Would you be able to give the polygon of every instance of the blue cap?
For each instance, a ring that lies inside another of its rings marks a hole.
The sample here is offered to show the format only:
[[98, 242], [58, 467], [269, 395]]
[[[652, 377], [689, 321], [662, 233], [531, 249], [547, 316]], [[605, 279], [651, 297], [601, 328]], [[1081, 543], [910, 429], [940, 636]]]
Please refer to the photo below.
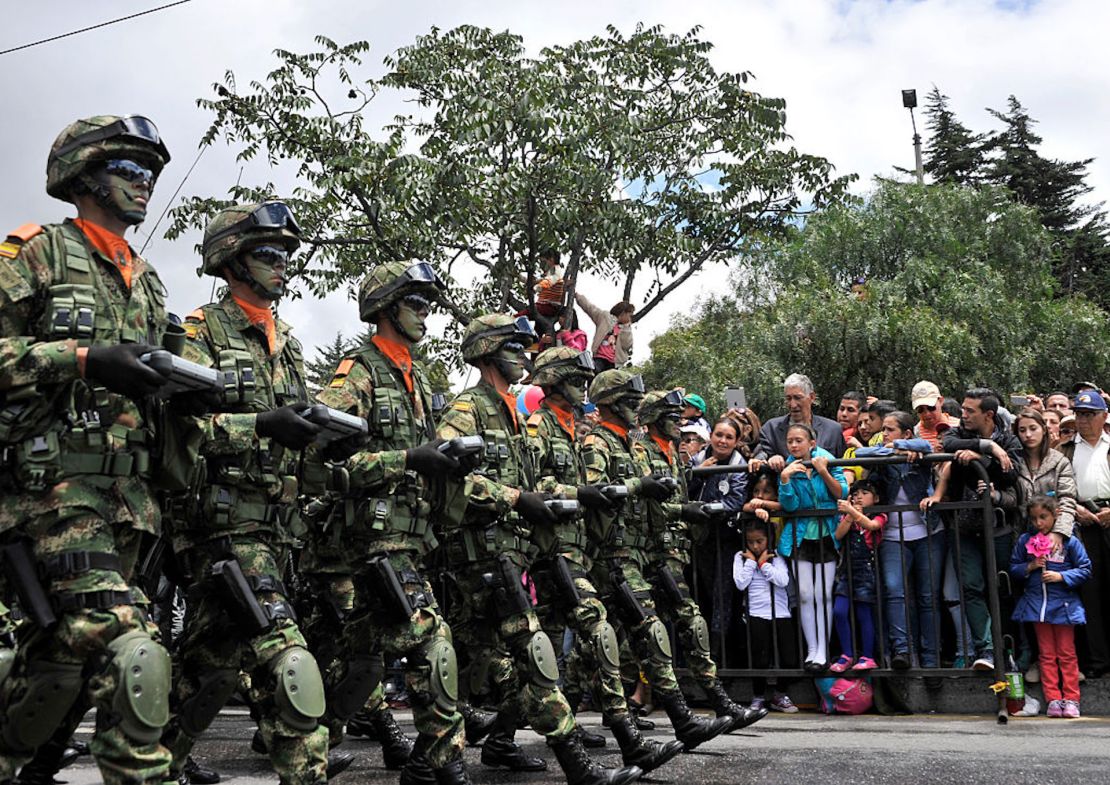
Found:
[[598, 410], [595, 404], [591, 402], [587, 402], [583, 404], [583, 412], [586, 414], [590, 414]]
[[1073, 409], [1080, 410], [1107, 411], [1108, 407], [1105, 401], [1097, 391], [1085, 390], [1077, 395], [1074, 400]]

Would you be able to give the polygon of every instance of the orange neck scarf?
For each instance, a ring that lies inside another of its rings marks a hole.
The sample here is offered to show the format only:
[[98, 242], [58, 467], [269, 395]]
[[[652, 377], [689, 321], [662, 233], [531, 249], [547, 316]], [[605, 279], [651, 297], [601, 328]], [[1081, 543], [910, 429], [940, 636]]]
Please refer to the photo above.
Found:
[[412, 362], [411, 353], [408, 347], [401, 343], [380, 335], [376, 335], [370, 340], [396, 368], [401, 371], [406, 388], [411, 395], [414, 391], [414, 383], [412, 373]]
[[573, 411], [560, 407], [549, 401], [545, 401], [544, 405], [554, 414], [559, 424], [572, 440], [572, 442], [575, 438], [575, 419]]
[[111, 231], [82, 218], [75, 218], [74, 223], [85, 235], [96, 250], [112, 261], [120, 273], [126, 287], [130, 290], [133, 268], [133, 259], [130, 247], [125, 239]]
[[657, 435], [652, 431], [650, 434], [652, 439], [660, 449], [670, 465], [674, 465], [674, 446], [672, 441], [663, 437]]
[[609, 430], [621, 438], [622, 440], [627, 441], [628, 435], [628, 428], [608, 420], [603, 419], [599, 424]]
[[509, 418], [513, 425], [514, 431], [519, 432], [519, 422], [516, 415], [516, 407], [517, 403], [516, 399], [512, 394], [507, 392], [503, 393], [499, 393], [508, 410]]
[[251, 324], [263, 330], [267, 340], [268, 352], [272, 356], [277, 346], [276, 325], [272, 310], [267, 306], [260, 307], [246, 302], [233, 294], [232, 296], [234, 300], [244, 312]]

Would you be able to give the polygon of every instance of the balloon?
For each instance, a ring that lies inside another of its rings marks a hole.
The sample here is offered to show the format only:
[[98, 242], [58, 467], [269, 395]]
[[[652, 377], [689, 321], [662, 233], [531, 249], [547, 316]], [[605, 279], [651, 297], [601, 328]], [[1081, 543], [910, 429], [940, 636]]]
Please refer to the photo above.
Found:
[[528, 416], [529, 412], [525, 401], [525, 397], [527, 390], [523, 390], [517, 395], [516, 402], [516, 407], [519, 414], [523, 416]]
[[534, 413], [540, 406], [545, 396], [543, 389], [537, 386], [532, 386], [523, 393], [525, 406], [528, 414]]

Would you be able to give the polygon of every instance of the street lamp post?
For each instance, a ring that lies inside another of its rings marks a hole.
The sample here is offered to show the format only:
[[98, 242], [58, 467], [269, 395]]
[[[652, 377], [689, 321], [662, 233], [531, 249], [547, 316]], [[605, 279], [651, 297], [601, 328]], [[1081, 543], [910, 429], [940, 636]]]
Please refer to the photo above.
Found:
[[915, 159], [915, 168], [917, 180], [919, 185], [924, 185], [924, 179], [922, 155], [921, 137], [916, 128], [914, 109], [917, 105], [916, 89], [901, 90], [903, 106], [909, 110], [913, 129], [913, 139]]

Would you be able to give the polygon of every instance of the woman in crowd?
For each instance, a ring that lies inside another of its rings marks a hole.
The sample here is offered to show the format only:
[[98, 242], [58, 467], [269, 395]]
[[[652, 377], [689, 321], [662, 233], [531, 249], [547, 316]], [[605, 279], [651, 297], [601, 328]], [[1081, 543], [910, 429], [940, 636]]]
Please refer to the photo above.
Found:
[[[1049, 432], [1042, 412], [1029, 406], [1019, 412], [1013, 424], [1013, 429], [1023, 447], [1023, 460], [1015, 464], [1018, 481], [1013, 491], [1018, 496], [1014, 505], [1024, 513], [1030, 500], [1037, 496], [1047, 496], [1057, 499], [1056, 522], [1051, 532], [1057, 545], [1062, 545], [1064, 539], [1071, 536], [1074, 525], [1077, 496], [1076, 477], [1071, 463], [1059, 452], [1051, 448]], [[1030, 523], [1026, 515], [1019, 532], [1028, 529]]]
[[733, 408], [725, 415], [735, 421], [739, 428], [740, 436], [737, 448], [746, 460], [750, 460], [758, 451], [760, 435], [762, 424], [760, 419], [754, 411], [749, 408]]
[[575, 299], [579, 306], [583, 308], [594, 323], [595, 331], [591, 346], [594, 362], [598, 373], [610, 369], [622, 367], [630, 363], [633, 347], [632, 321], [636, 307], [626, 301], [619, 302], [607, 311], [593, 304], [581, 292], [576, 292]]
[[1045, 409], [1042, 414], [1048, 434], [1049, 447], [1055, 449], [1060, 442], [1060, 427], [1061, 415], [1058, 411], [1051, 409]]
[[[802, 510], [827, 510], [828, 514], [787, 519], [778, 547], [779, 554], [792, 559], [799, 596], [799, 610], [807, 651], [804, 668], [809, 673], [822, 673], [828, 666], [828, 645], [830, 636], [834, 578], [839, 544], [834, 535], [837, 527], [837, 501], [847, 496], [848, 486], [841, 468], [828, 466], [833, 455], [817, 445], [817, 433], [808, 425], [796, 423], [787, 428], [786, 443], [790, 456], [779, 478], [779, 500], [786, 513]], [[811, 461], [812, 469], [805, 466], [806, 460]]]
[[694, 467], [733, 466], [737, 471], [714, 475], [692, 476], [689, 486], [690, 500], [724, 504], [727, 516], [717, 517], [705, 537], [695, 544], [696, 579], [699, 601], [703, 614], [710, 624], [710, 631], [717, 647], [729, 635], [732, 627], [734, 590], [731, 578], [733, 567], [733, 554], [743, 549], [745, 543], [734, 525], [746, 500], [748, 476], [747, 463], [737, 447], [740, 436], [739, 428], [731, 418], [723, 417], [714, 424], [708, 445], [691, 460]]
[[[913, 436], [917, 418], [908, 412], [894, 411], [883, 418], [880, 432], [883, 438], [882, 446], [859, 449], [857, 457], [907, 454], [911, 462], [874, 467], [869, 475], [878, 485], [880, 495], [888, 504], [906, 507], [904, 511], [889, 514], [878, 550], [885, 613], [892, 668], [909, 669], [916, 648], [921, 667], [937, 667], [939, 663], [939, 619], [935, 599], [941, 587], [945, 557], [945, 539], [940, 529], [940, 517], [920, 510], [920, 505], [932, 493], [932, 474], [929, 466], [916, 458], [933, 451], [927, 439]], [[906, 613], [911, 596], [914, 601], [914, 614]]]

